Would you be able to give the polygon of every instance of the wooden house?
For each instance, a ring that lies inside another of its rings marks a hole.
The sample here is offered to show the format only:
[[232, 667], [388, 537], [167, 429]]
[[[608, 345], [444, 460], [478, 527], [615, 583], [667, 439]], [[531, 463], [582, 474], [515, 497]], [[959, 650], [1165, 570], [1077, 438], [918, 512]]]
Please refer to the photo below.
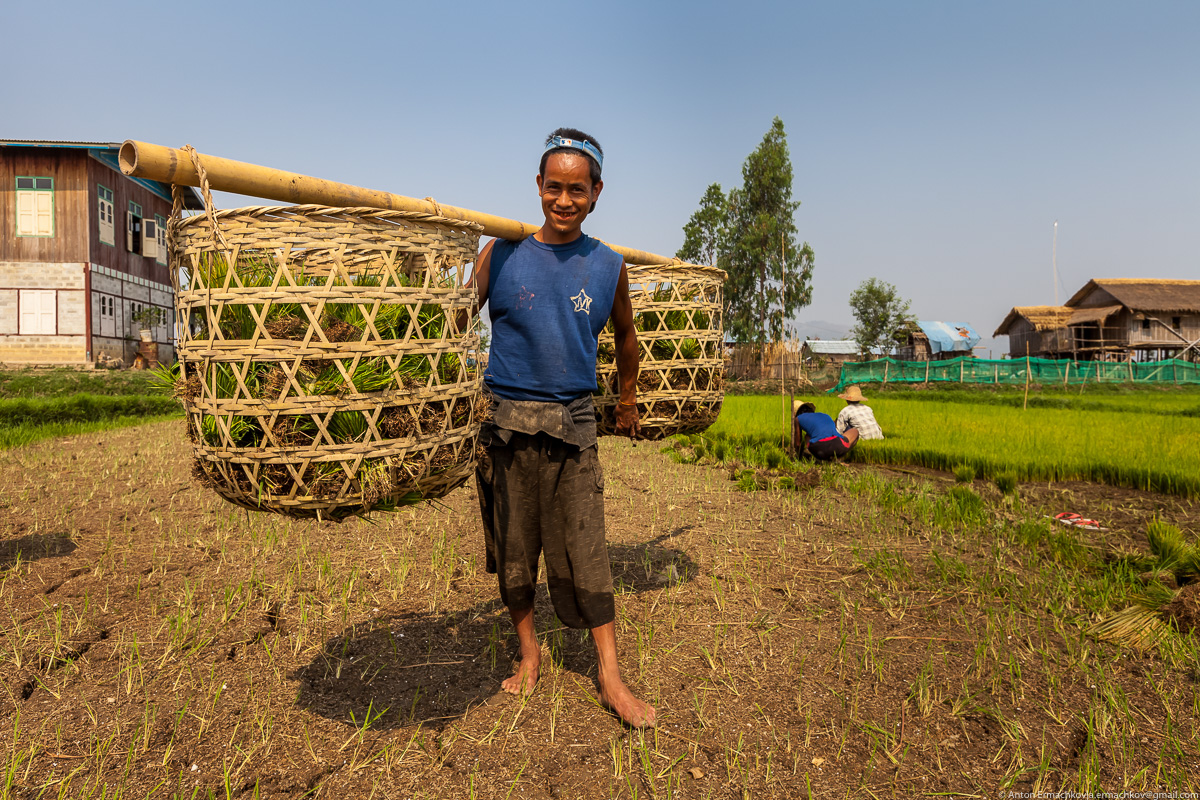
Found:
[[[171, 209], [170, 185], [123, 176], [116, 161], [120, 143], [0, 140], [0, 363], [89, 365], [105, 358], [131, 363], [138, 349], [139, 327], [132, 317], [148, 309], [159, 309], [162, 320], [150, 327], [161, 360], [174, 361], [173, 293], [166, 253], [166, 221]], [[195, 209], [202, 207], [195, 191], [188, 188], [186, 207]]]
[[1064, 306], [1014, 307], [993, 335], [1009, 335], [1011, 357], [1035, 356], [1079, 360], [1157, 360], [1176, 357], [1197, 360], [1200, 343], [1200, 280], [1126, 279], [1092, 279], [1073, 295]]

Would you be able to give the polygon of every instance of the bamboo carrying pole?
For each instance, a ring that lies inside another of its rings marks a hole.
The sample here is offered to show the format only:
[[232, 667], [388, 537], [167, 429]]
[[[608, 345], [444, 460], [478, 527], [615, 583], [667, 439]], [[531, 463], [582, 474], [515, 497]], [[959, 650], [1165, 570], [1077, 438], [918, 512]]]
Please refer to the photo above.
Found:
[[[264, 198], [291, 204], [314, 204], [339, 207], [363, 207], [424, 213], [482, 224], [484, 235], [510, 240], [520, 240], [536, 232], [540, 226], [439, 203], [431, 199], [422, 200], [218, 157], [200, 155], [211, 189]], [[122, 172], [129, 176], [188, 186], [199, 186], [200, 181], [189, 154], [183, 150], [127, 139], [118, 153]], [[676, 259], [643, 251], [609, 244], [627, 263], [642, 265], [664, 265], [681, 263]]]

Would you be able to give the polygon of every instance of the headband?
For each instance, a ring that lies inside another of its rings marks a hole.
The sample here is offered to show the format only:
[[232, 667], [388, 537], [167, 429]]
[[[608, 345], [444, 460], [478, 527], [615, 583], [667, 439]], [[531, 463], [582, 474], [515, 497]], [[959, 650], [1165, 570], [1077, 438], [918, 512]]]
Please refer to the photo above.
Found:
[[561, 148], [574, 149], [582, 152], [593, 158], [601, 169], [603, 164], [603, 157], [598, 148], [589, 141], [564, 138], [560, 136], [553, 136], [547, 144], [543, 154]]

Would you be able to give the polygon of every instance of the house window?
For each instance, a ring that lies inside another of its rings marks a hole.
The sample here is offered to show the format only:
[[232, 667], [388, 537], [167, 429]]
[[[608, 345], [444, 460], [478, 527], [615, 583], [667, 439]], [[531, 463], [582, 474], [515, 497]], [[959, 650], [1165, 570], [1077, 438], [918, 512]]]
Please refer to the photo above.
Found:
[[1181, 327], [1181, 316], [1173, 316], [1171, 325], [1173, 330], [1179, 331]]
[[131, 201], [127, 210], [126, 225], [126, 239], [127, 251], [140, 254], [142, 250], [143, 218], [141, 205]]
[[50, 177], [27, 177], [17, 176], [16, 181], [16, 232], [18, 236], [54, 237], [54, 179]]
[[1150, 320], [1147, 318], [1143, 318], [1141, 322], [1141, 329], [1143, 333], [1150, 333], [1151, 324]]
[[111, 246], [115, 246], [115, 232], [113, 194], [112, 190], [97, 183], [97, 193], [99, 228], [99, 243]]
[[157, 263], [165, 265], [167, 261], [166, 232], [166, 220], [160, 215], [155, 214], [156, 243], [156, 248], [155, 255]]
[[19, 296], [20, 314], [19, 335], [54, 335], [56, 331], [56, 304], [57, 294], [55, 290], [21, 290]]
[[100, 313], [102, 318], [107, 317], [111, 318], [115, 316], [114, 309], [114, 298], [109, 296], [102, 296], [100, 298]]

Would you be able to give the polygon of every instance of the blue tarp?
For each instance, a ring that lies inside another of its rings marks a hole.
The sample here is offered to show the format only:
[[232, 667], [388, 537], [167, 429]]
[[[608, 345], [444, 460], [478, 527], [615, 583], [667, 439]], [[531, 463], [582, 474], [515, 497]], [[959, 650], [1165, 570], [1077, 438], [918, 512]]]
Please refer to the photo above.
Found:
[[971, 353], [974, 347], [981, 339], [980, 335], [966, 323], [954, 322], [926, 321], [918, 321], [917, 324], [929, 339], [931, 350], [934, 355], [945, 352], [956, 352]]

